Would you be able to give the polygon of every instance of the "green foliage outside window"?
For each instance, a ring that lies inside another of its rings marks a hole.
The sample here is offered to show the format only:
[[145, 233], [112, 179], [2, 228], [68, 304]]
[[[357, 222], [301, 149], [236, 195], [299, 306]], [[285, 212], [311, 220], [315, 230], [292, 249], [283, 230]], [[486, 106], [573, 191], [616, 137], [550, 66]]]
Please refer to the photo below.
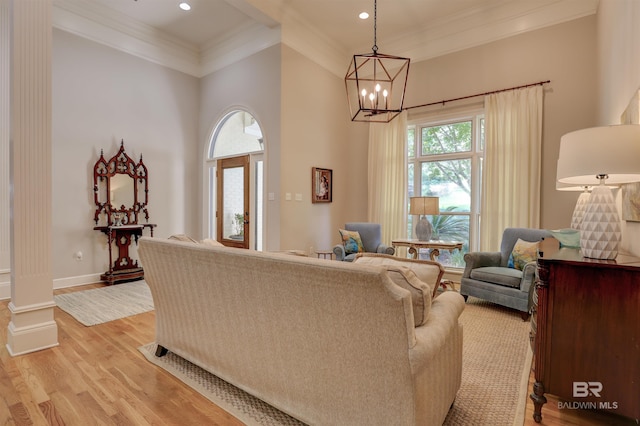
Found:
[[[429, 217], [433, 227], [433, 240], [464, 241], [463, 249], [452, 254], [447, 251], [440, 251], [439, 261], [449, 266], [464, 267], [463, 254], [469, 251], [472, 189], [474, 146], [474, 120], [463, 121], [427, 127], [413, 126], [408, 127], [409, 188], [408, 186], [408, 196], [439, 196], [441, 214]], [[409, 235], [412, 236], [413, 224], [413, 217], [409, 216]], [[482, 120], [478, 120], [479, 125], [482, 126]], [[419, 189], [413, 186], [419, 184]]]
[[438, 126], [428, 127], [422, 129], [422, 155], [426, 155], [441, 154], [459, 152], [470, 152], [472, 145], [472, 121], [465, 121], [456, 123]]

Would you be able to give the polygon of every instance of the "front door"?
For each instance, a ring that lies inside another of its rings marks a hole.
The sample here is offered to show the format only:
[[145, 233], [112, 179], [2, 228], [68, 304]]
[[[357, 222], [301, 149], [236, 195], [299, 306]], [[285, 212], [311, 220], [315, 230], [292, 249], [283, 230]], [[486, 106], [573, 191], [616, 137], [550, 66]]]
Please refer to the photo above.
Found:
[[216, 212], [217, 224], [217, 241], [226, 246], [244, 248], [249, 248], [249, 222], [250, 218], [249, 199], [249, 155], [217, 160], [217, 208]]

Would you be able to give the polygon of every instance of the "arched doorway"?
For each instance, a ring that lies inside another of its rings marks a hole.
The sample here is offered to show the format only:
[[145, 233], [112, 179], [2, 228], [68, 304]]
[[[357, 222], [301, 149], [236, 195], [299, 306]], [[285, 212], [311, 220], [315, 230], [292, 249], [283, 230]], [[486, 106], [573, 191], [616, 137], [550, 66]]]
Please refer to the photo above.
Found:
[[244, 110], [234, 110], [225, 115], [216, 125], [209, 143], [205, 167], [207, 174], [206, 196], [208, 200], [206, 212], [208, 236], [228, 246], [262, 250], [264, 234], [263, 220], [264, 216], [263, 194], [264, 190], [264, 142], [261, 127], [253, 115]]

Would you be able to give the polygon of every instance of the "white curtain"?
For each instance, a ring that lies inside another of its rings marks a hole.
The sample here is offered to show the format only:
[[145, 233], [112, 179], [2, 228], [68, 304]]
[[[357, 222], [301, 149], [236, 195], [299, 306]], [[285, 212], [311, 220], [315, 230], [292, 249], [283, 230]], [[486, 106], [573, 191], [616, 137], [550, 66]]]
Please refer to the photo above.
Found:
[[483, 168], [483, 178], [480, 233], [481, 237], [480, 251], [495, 251], [499, 249], [503, 230], [508, 227], [525, 227], [538, 228], [540, 224], [540, 187], [543, 104], [543, 89], [541, 85], [528, 88], [492, 94], [485, 97], [485, 156]]
[[368, 166], [368, 222], [381, 223], [383, 243], [390, 245], [392, 239], [406, 238], [407, 220], [407, 203], [406, 199], [407, 187], [407, 143], [406, 138], [407, 112], [405, 111], [389, 123], [371, 123], [369, 131]]

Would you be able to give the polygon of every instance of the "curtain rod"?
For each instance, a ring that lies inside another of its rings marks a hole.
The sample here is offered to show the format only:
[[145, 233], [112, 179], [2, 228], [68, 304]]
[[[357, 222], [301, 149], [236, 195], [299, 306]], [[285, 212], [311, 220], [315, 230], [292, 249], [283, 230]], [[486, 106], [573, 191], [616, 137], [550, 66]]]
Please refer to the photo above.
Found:
[[444, 106], [445, 103], [478, 97], [502, 92], [507, 91], [530, 87], [550, 83], [550, 80], [546, 80], [535, 83], [528, 84], [514, 87], [497, 90], [461, 97], [424, 104], [415, 106], [405, 107], [404, 110], [429, 106], [442, 104]]

